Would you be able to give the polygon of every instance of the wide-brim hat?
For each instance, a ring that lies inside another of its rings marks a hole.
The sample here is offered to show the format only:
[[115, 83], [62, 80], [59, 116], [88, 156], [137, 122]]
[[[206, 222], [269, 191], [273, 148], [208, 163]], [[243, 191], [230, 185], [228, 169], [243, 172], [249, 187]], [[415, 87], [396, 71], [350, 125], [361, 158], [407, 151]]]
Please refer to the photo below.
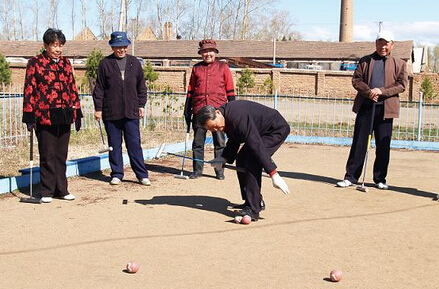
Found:
[[109, 45], [112, 47], [118, 47], [129, 46], [131, 43], [129, 39], [128, 40], [127, 35], [125, 32], [117, 31], [116, 31], [111, 34], [111, 38], [109, 41]]
[[218, 52], [216, 41], [212, 39], [204, 39], [199, 42], [199, 47], [198, 54], [200, 54], [205, 50], [213, 50], [217, 53], [219, 53], [219, 50]]

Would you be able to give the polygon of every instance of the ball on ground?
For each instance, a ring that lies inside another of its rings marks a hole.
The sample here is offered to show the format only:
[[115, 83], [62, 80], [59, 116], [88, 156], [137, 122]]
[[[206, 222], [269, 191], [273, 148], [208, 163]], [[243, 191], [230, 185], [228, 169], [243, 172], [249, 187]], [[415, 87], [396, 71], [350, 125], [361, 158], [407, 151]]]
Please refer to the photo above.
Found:
[[251, 223], [251, 217], [249, 215], [245, 215], [244, 217], [243, 215], [241, 222], [242, 224], [246, 224], [246, 225]]
[[342, 271], [338, 269], [337, 269], [330, 271], [330, 277], [331, 281], [335, 282], [339, 282], [342, 278]]
[[127, 272], [132, 273], [133, 273], [133, 274], [137, 272], [139, 268], [138, 264], [134, 261], [131, 261], [127, 263], [126, 268]]
[[239, 224], [240, 223], [241, 223], [243, 217], [241, 216], [235, 216], [234, 221], [234, 222]]

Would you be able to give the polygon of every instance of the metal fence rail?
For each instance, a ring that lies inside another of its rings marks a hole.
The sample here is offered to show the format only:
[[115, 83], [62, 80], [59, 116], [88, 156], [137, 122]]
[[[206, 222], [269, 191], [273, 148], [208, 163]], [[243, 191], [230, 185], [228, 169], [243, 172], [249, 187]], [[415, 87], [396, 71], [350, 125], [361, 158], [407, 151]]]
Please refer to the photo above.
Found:
[[[352, 111], [353, 99], [334, 98], [332, 94], [328, 93], [318, 97], [311, 95], [306, 91], [290, 89], [291, 93], [287, 95], [267, 94], [240, 94], [236, 99], [245, 99], [257, 102], [277, 109], [291, 125], [291, 135], [305, 136], [344, 137], [352, 137], [356, 115]], [[419, 102], [411, 102], [405, 101], [401, 103], [401, 109], [400, 118], [394, 120], [394, 131], [393, 140], [412, 140], [434, 142], [439, 142], [439, 105], [423, 103], [421, 95]], [[186, 94], [173, 92], [172, 88], [167, 87], [162, 89], [158, 88], [149, 92], [145, 116], [141, 121], [141, 128], [148, 130], [167, 130], [182, 131], [186, 128], [183, 116], [184, 105]], [[10, 147], [27, 138], [28, 133], [21, 121], [22, 117], [22, 90], [9, 88], [0, 92], [0, 147]], [[98, 125], [94, 118], [94, 109], [92, 97], [89, 93], [80, 93], [82, 109], [84, 115], [82, 129], [97, 129]]]

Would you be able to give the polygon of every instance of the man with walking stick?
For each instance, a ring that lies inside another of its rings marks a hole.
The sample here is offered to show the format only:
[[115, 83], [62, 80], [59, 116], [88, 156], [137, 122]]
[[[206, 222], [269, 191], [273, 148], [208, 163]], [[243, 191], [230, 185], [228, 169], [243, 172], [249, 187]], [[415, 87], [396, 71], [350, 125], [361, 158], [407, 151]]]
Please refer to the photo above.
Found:
[[[361, 175], [368, 146], [368, 140], [373, 131], [375, 135], [376, 157], [373, 168], [373, 181], [378, 189], [389, 189], [386, 180], [390, 156], [390, 146], [392, 134], [393, 118], [399, 117], [400, 105], [399, 94], [405, 91], [408, 79], [406, 63], [402, 60], [391, 55], [394, 44], [394, 38], [392, 33], [387, 31], [381, 31], [376, 38], [376, 52], [361, 58], [353, 76], [352, 82], [353, 86], [358, 92], [354, 102], [353, 111], [357, 114], [355, 124], [353, 140], [346, 166], [346, 173], [344, 179], [336, 184], [340, 187], [348, 187], [358, 182]], [[364, 184], [358, 187], [364, 188]]]

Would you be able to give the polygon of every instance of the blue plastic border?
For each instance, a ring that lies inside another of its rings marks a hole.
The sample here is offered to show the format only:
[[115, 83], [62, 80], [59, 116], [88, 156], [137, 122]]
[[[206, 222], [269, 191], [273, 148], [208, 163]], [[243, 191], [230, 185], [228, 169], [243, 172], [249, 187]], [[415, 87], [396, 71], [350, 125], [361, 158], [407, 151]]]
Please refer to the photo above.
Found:
[[[67, 169], [66, 173], [67, 177], [71, 177], [104, 170], [110, 168], [107, 154], [67, 161]], [[352, 138], [315, 137], [313, 136], [295, 136], [291, 135], [287, 137], [286, 142], [290, 143], [311, 144], [340, 145], [338, 146], [350, 146], [352, 142]], [[0, 194], [11, 192], [18, 189], [29, 187], [30, 181], [30, 168], [21, 170], [22, 176], [11, 177], [0, 179]], [[391, 147], [416, 150], [424, 150], [439, 151], [439, 143], [435, 142], [401, 141], [392, 141]], [[164, 151], [175, 153], [184, 151], [184, 142], [172, 144], [167, 144]], [[143, 150], [144, 159], [147, 160], [154, 158], [157, 153], [158, 147], [153, 149]], [[33, 172], [32, 183], [37, 185], [40, 181], [39, 167], [34, 167]], [[129, 164], [128, 154], [124, 154], [123, 158], [125, 166]], [[206, 138], [206, 144], [213, 144], [212, 138]], [[374, 145], [373, 140], [371, 145]]]

